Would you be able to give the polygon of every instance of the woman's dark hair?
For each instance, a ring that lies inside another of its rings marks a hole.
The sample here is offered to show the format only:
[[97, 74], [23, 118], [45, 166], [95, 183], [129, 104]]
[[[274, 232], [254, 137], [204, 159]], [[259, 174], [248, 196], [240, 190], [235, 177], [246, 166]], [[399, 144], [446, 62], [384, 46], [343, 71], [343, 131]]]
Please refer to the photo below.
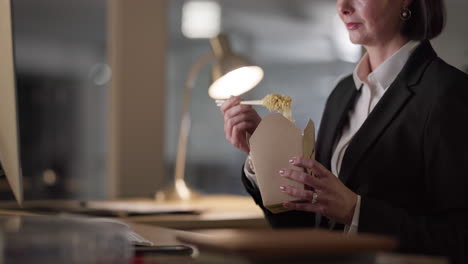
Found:
[[438, 36], [442, 31], [444, 27], [446, 14], [445, 13], [445, 6], [443, 0], [413, 0], [411, 4], [408, 7], [412, 14], [411, 18], [407, 21], [405, 23], [402, 28], [402, 34], [411, 40], [417, 40], [432, 39]]

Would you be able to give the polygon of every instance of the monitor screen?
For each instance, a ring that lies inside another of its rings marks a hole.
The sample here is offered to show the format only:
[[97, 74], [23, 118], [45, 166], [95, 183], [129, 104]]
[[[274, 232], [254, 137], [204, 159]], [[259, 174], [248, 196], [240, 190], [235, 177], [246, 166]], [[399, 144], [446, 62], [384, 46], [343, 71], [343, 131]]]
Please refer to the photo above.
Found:
[[13, 38], [11, 0], [0, 0], [0, 164], [7, 178], [11, 188], [17, 201], [21, 204], [23, 199], [22, 177], [20, 164], [20, 160], [18, 132], [17, 100], [15, 82], [14, 51]]

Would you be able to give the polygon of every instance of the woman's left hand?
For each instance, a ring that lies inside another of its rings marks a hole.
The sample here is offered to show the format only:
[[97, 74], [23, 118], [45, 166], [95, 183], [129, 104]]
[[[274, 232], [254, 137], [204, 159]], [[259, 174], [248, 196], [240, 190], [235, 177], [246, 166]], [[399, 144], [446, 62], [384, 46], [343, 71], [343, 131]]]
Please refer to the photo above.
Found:
[[289, 209], [318, 213], [326, 217], [339, 223], [350, 225], [352, 221], [357, 200], [357, 195], [343, 184], [340, 180], [322, 165], [318, 162], [314, 160], [303, 158], [291, 158], [289, 162], [295, 166], [308, 169], [312, 172], [312, 176], [302, 171], [298, 171], [289, 169], [282, 169], [278, 172], [284, 177], [305, 184], [305, 189], [300, 189], [290, 186], [281, 186], [280, 190], [291, 196], [298, 198], [301, 201], [290, 202], [286, 202], [282, 205]]

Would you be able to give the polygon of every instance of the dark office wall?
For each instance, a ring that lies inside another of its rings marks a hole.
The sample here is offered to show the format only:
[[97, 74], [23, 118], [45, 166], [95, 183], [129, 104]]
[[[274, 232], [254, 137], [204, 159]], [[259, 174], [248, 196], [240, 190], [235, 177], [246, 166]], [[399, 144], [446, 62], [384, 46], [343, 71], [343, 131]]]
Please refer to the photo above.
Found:
[[13, 0], [13, 8], [15, 52], [21, 153], [21, 158], [26, 200], [39, 199], [80, 198], [84, 199], [105, 197], [106, 113], [106, 97], [107, 91], [106, 76], [106, 0], [37, 0], [33, 1], [23, 0]]

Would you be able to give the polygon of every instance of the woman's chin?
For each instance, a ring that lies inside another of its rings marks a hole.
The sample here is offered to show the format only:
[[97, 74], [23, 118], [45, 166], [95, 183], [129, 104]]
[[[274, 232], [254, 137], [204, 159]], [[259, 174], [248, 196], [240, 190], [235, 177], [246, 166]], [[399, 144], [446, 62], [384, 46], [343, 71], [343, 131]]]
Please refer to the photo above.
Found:
[[356, 44], [356, 45], [360, 44], [360, 38], [358, 37], [356, 37], [351, 34], [350, 33], [349, 39], [352, 44]]
[[355, 37], [351, 35], [350, 34], [350, 38], [349, 38], [351, 43], [357, 45], [365, 45], [366, 41], [363, 38], [359, 37]]

